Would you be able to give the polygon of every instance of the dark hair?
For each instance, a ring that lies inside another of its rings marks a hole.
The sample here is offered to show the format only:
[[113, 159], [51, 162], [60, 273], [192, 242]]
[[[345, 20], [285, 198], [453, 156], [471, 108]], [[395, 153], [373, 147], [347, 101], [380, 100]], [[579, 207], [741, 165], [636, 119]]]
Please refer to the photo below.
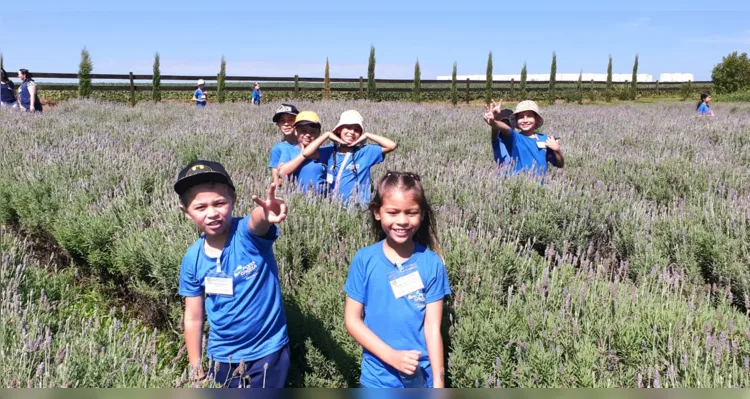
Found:
[[419, 175], [411, 172], [403, 172], [389, 171], [380, 180], [377, 185], [376, 191], [369, 205], [373, 233], [377, 241], [384, 240], [386, 236], [380, 221], [376, 220], [374, 214], [383, 206], [383, 199], [386, 193], [391, 190], [396, 189], [403, 191], [413, 191], [420, 208], [423, 218], [418, 230], [414, 237], [415, 241], [442, 256], [439, 246], [437, 237], [435, 215], [426, 197]]
[[2, 68], [0, 68], [0, 81], [7, 83], [9, 80], [7, 72]]
[[30, 73], [28, 69], [19, 69], [19, 72], [25, 76], [25, 80], [28, 81], [33, 81], [33, 76], [31, 72]]
[[700, 101], [697, 105], [697, 108], [695, 109], [699, 109], [700, 107], [711, 94], [708, 92], [703, 92], [700, 97]]

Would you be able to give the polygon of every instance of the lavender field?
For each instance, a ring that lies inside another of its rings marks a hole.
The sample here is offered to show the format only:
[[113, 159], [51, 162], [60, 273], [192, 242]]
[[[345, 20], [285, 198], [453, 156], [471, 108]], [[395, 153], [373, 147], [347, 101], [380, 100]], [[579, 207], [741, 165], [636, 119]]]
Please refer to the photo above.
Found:
[[[750, 104], [715, 104], [716, 119], [696, 119], [692, 103], [602, 106], [559, 105], [544, 108], [545, 132], [560, 136], [567, 166], [548, 175], [543, 184], [527, 176], [510, 176], [494, 164], [481, 109], [404, 103], [300, 102], [298, 108], [318, 111], [325, 129], [331, 129], [342, 111], [356, 107], [365, 118], [365, 130], [395, 139], [400, 147], [372, 171], [376, 180], [388, 169], [419, 172], [437, 215], [439, 234], [454, 295], [448, 300], [444, 322], [449, 387], [750, 387]], [[0, 109], [0, 154], [4, 171], [0, 176], [0, 283], [3, 301], [0, 305], [0, 386], [156, 387], [187, 386], [181, 331], [182, 302], [177, 295], [179, 264], [185, 249], [199, 234], [180, 211], [170, 185], [180, 167], [197, 158], [224, 162], [238, 188], [238, 213], [250, 212], [253, 194], [263, 194], [269, 182], [268, 152], [280, 136], [270, 120], [276, 105], [225, 104], [200, 110], [183, 104], [140, 104], [135, 107], [75, 100], [31, 116]], [[371, 241], [365, 213], [319, 199], [306, 197], [287, 185], [279, 191], [291, 206], [276, 246], [292, 340], [291, 387], [356, 387], [361, 349], [344, 330], [342, 289], [351, 256]]]

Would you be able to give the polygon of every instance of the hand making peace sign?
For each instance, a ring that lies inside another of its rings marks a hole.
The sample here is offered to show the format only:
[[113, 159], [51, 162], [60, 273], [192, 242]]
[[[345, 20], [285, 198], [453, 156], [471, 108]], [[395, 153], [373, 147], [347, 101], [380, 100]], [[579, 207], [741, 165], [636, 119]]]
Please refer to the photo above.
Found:
[[284, 200], [275, 196], [276, 187], [276, 183], [271, 183], [266, 200], [261, 200], [257, 195], [253, 195], [252, 199], [258, 206], [262, 208], [266, 219], [269, 223], [276, 224], [282, 222], [286, 217], [288, 208]]

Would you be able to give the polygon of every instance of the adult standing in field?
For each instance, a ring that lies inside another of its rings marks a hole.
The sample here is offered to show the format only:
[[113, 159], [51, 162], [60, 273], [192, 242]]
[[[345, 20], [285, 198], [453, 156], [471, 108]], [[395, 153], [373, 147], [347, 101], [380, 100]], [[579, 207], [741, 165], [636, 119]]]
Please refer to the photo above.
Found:
[[34, 81], [32, 73], [27, 70], [29, 69], [19, 69], [18, 77], [22, 83], [19, 89], [18, 96], [18, 100], [21, 106], [27, 112], [41, 112], [43, 111], [41, 102], [38, 95], [38, 87]]
[[192, 101], [195, 101], [198, 108], [206, 107], [207, 101], [207, 93], [205, 87], [205, 82], [203, 79], [199, 79], [197, 83], [198, 83], [198, 87], [195, 91], [193, 96]]
[[260, 88], [260, 83], [256, 82], [254, 85], [254, 88], [252, 94], [252, 103], [257, 105], [260, 106], [262, 95]]
[[539, 175], [547, 174], [548, 168], [548, 162], [561, 169], [564, 165], [564, 161], [558, 140], [551, 136], [539, 133], [537, 130], [543, 126], [544, 120], [540, 114], [537, 104], [530, 100], [522, 101], [517, 105], [512, 117], [518, 130], [504, 122], [500, 120], [502, 108], [501, 102], [496, 104], [493, 99], [492, 104], [487, 106], [484, 116], [485, 122], [492, 127], [493, 132], [497, 131], [508, 151], [512, 160], [515, 164], [513, 174], [529, 171]]
[[14, 85], [12, 81], [8, 77], [7, 73], [4, 69], [0, 69], [0, 108], [11, 108], [15, 109], [19, 108]]

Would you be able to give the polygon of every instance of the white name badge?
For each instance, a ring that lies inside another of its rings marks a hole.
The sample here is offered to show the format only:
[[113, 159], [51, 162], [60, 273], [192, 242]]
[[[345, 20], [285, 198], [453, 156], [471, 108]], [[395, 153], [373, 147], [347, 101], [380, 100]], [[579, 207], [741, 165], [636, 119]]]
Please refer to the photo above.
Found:
[[411, 293], [424, 288], [424, 285], [417, 269], [412, 272], [409, 272], [401, 277], [389, 281], [396, 300]]
[[220, 277], [217, 276], [213, 277], [205, 277], [205, 292], [208, 294], [212, 294], [228, 296], [233, 296], [233, 279], [229, 277]]
[[334, 178], [333, 174], [327, 172], [326, 181], [329, 184], [333, 184]]
[[547, 147], [546, 142], [541, 141], [537, 141], [537, 146], [539, 149], [543, 149]]

